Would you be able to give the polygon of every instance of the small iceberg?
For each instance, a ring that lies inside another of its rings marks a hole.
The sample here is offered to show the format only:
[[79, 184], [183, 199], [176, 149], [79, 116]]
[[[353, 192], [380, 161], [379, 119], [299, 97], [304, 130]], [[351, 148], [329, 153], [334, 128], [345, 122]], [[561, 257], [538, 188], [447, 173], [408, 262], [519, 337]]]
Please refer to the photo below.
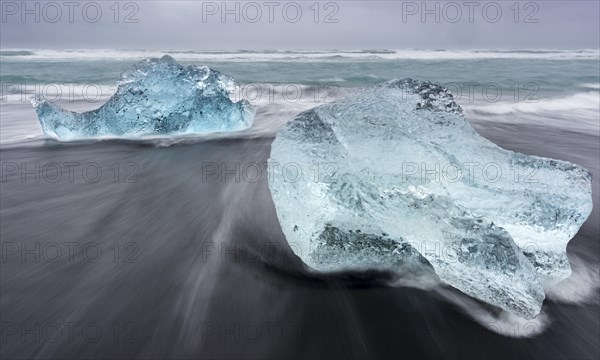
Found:
[[586, 169], [571, 163], [521, 154], [503, 149], [476, 133], [447, 89], [433, 83], [404, 79], [382, 83], [340, 100], [303, 112], [279, 131], [272, 145], [268, 167], [272, 176], [269, 185], [282, 229], [294, 252], [308, 265], [317, 271], [331, 271], [377, 269], [388, 270], [425, 263], [446, 283], [477, 299], [529, 318], [535, 317], [540, 311], [546, 288], [569, 276], [571, 272], [566, 253], [567, 244], [592, 211], [591, 175]]
[[46, 136], [62, 140], [72, 140], [108, 136], [135, 138], [146, 136], [179, 135], [242, 130], [251, 126], [254, 118], [255, 108], [245, 100], [234, 102], [229, 98], [229, 92], [235, 84], [232, 78], [204, 66], [181, 66], [171, 57], [166, 55], [159, 59], [155, 58], [143, 60], [132, 69], [124, 73], [115, 94], [101, 107], [93, 111], [78, 113], [64, 110], [42, 97], [33, 97], [32, 103], [36, 111], [43, 131]]

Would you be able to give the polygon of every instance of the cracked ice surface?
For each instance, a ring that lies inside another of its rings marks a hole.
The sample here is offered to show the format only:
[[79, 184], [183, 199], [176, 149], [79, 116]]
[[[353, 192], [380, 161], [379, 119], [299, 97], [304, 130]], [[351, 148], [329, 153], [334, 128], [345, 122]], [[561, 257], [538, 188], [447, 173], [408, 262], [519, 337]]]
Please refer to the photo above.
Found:
[[245, 100], [234, 102], [230, 99], [228, 90], [234, 86], [233, 80], [227, 76], [203, 66], [190, 66], [186, 68], [178, 64], [172, 57], [166, 55], [159, 59], [149, 59], [141, 61], [132, 69], [124, 73], [115, 94], [103, 105], [98, 109], [83, 113], [77, 113], [64, 110], [42, 97], [36, 97], [32, 101], [45, 135], [63, 140], [69, 140], [105, 136], [136, 137], [150, 135], [176, 135], [241, 130], [252, 126], [255, 109]]
[[531, 318], [538, 314], [545, 296], [543, 285], [553, 284], [569, 276], [570, 268], [566, 253], [567, 244], [592, 211], [591, 176], [587, 170], [567, 162], [525, 155], [505, 150], [478, 135], [468, 123], [461, 109], [447, 90], [435, 84], [406, 79], [391, 81], [368, 88], [356, 94], [302, 113], [280, 130], [272, 145], [269, 166], [273, 176], [269, 184], [282, 229], [297, 255], [312, 268], [322, 271], [374, 268], [393, 269], [407, 263], [429, 263], [443, 281], [471, 296], [509, 311]]

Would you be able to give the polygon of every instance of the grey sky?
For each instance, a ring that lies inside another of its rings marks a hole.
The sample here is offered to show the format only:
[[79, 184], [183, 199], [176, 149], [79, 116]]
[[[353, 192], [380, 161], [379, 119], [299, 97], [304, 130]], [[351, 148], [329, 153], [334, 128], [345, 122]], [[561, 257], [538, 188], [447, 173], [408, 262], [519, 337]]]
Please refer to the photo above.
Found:
[[[318, 13], [313, 1], [230, 1], [225, 4], [231, 12], [222, 20], [224, 9], [221, 1], [209, 2], [177, 1], [120, 1], [117, 12], [114, 1], [28, 1], [24, 9], [21, 1], [7, 1], [1, 0], [0, 48], [37, 48], [60, 49], [93, 48], [163, 49], [189, 49], [194, 50], [227, 49], [397, 49], [405, 48], [440, 49], [496, 48], [513, 49], [557, 48], [561, 49], [598, 48], [600, 40], [600, 9], [598, 1], [523, 1], [514, 6], [515, 1], [328, 1], [318, 2]], [[425, 10], [433, 10], [423, 18]]]

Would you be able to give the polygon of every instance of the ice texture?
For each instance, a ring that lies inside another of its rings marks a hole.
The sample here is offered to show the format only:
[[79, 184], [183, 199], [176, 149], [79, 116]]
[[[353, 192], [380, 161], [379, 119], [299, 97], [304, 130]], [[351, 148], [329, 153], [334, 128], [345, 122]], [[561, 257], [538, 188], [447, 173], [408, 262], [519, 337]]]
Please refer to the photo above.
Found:
[[37, 113], [42, 129], [46, 136], [66, 140], [105, 136], [134, 137], [153, 135], [176, 135], [241, 130], [252, 126], [255, 110], [245, 99], [234, 103], [229, 96], [229, 90], [233, 90], [235, 84], [231, 78], [207, 67], [191, 65], [186, 68], [178, 64], [172, 57], [166, 55], [161, 58], [145, 59], [123, 74], [115, 94], [101, 107], [93, 111], [78, 113], [64, 110], [42, 97], [33, 97], [32, 102]]
[[369, 88], [343, 99], [303, 112], [279, 131], [272, 145], [269, 168], [272, 175], [269, 185], [281, 226], [293, 250], [308, 266], [320, 271], [363, 270], [368, 268], [399, 269], [403, 263], [428, 263], [442, 281], [473, 297], [506, 310], [531, 318], [539, 313], [545, 296], [544, 287], [569, 277], [570, 269], [565, 247], [592, 211], [591, 174], [584, 168], [567, 162], [525, 155], [502, 149], [476, 133], [447, 89], [433, 83], [404, 79], [386, 82]]

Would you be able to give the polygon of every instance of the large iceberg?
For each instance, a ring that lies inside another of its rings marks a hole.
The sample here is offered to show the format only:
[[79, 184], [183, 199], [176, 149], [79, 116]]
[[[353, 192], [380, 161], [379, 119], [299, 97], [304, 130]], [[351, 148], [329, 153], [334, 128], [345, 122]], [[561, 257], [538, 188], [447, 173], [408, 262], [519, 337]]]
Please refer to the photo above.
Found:
[[269, 184], [280, 223], [291, 247], [306, 264], [319, 271], [357, 270], [371, 268], [398, 270], [402, 265], [425, 263], [446, 283], [475, 298], [529, 318], [536, 316], [545, 297], [544, 288], [569, 276], [570, 268], [566, 253], [567, 244], [592, 211], [591, 175], [586, 169], [567, 162], [525, 155], [502, 149], [476, 133], [449, 92], [439, 85], [405, 79], [391, 81], [371, 87], [349, 97], [303, 112], [279, 131], [272, 145], [268, 168], [272, 175]]
[[228, 95], [235, 85], [231, 78], [204, 66], [190, 66], [186, 68], [178, 64], [172, 57], [166, 55], [159, 59], [148, 59], [139, 63], [132, 69], [124, 73], [115, 94], [102, 106], [95, 110], [83, 113], [77, 113], [64, 110], [42, 97], [33, 97], [32, 102], [36, 111], [43, 131], [47, 136], [65, 140], [105, 136], [134, 137], [149, 135], [173, 135], [242, 130], [252, 125], [255, 110], [245, 99], [234, 103]]

